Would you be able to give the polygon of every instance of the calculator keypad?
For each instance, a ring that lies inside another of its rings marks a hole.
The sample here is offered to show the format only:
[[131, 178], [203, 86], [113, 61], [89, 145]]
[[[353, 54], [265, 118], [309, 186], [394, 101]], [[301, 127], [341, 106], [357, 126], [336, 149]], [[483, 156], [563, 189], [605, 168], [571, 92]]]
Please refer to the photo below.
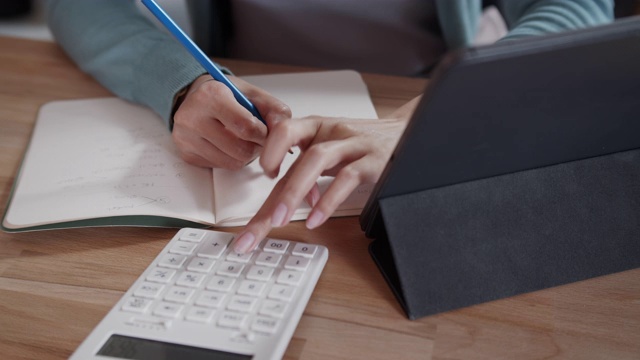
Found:
[[196, 229], [187, 229], [175, 238], [149, 270], [144, 278], [131, 293], [132, 295], [124, 301], [121, 310], [158, 318], [200, 323], [234, 330], [230, 336], [240, 330], [251, 339], [257, 334], [269, 336], [277, 331], [314, 257], [317, 253], [318, 246], [275, 239], [266, 239], [253, 253], [238, 255], [229, 248], [233, 238], [232, 234]]

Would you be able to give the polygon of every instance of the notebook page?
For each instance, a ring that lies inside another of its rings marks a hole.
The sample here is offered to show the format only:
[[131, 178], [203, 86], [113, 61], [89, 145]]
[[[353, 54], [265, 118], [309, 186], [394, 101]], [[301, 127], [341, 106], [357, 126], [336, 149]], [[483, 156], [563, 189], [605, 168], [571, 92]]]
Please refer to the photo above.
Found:
[[[360, 75], [354, 70], [252, 76], [244, 79], [266, 90], [290, 106], [294, 117], [302, 117], [312, 115], [335, 117], [366, 118], [378, 118], [369, 95], [368, 90]], [[214, 199], [218, 225], [223, 226], [233, 226], [244, 225], [259, 209], [277, 182], [264, 175], [257, 159], [241, 170], [234, 172], [218, 169], [213, 169]], [[364, 185], [356, 189], [332, 216], [356, 215], [360, 213], [372, 190], [373, 185]], [[294, 155], [288, 154], [281, 167], [280, 178], [284, 175], [299, 153], [299, 149], [295, 148]], [[310, 211], [309, 206], [303, 202], [293, 217], [294, 220], [305, 219]], [[321, 191], [325, 190], [333, 179], [332, 177], [322, 177], [318, 182]]]
[[50, 102], [41, 108], [28, 151], [24, 159], [15, 191], [4, 224], [8, 228], [32, 226], [104, 217], [139, 215], [161, 216], [207, 223], [214, 223], [210, 170], [187, 165], [179, 157], [172, 141], [170, 133], [160, 118], [148, 109], [116, 98], [96, 99]]

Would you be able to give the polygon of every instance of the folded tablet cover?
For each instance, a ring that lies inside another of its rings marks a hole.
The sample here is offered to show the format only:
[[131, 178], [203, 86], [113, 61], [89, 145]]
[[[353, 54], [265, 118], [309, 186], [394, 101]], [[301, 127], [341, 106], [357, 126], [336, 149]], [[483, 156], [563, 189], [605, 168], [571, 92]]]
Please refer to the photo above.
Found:
[[[391, 281], [392, 287], [411, 319], [426, 315], [629, 269], [640, 267], [640, 149], [614, 154], [434, 189], [381, 199], [380, 206], [388, 238], [376, 238], [372, 244], [372, 252]], [[383, 259], [390, 254], [392, 259]]]

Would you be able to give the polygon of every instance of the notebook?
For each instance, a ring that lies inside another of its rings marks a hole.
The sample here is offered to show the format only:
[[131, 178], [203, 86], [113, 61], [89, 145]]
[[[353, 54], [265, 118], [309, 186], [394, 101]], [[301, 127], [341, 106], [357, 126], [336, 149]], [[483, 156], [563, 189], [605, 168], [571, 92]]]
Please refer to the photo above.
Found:
[[[117, 98], [102, 98], [58, 101], [45, 104], [40, 110], [29, 146], [17, 177], [2, 225], [5, 231], [19, 231], [74, 227], [119, 225], [138, 226], [243, 226], [258, 210], [277, 181], [264, 175], [257, 160], [239, 171], [198, 168], [181, 160], [163, 121], [149, 109]], [[348, 70], [251, 76], [243, 79], [267, 90], [290, 106], [294, 117], [313, 115], [359, 118], [378, 118], [365, 85], [358, 73]], [[370, 186], [359, 187], [339, 208], [333, 216], [359, 215], [370, 193]], [[295, 213], [294, 220], [305, 219], [311, 209], [303, 202]], [[285, 160], [280, 175], [284, 174], [300, 152], [297, 148]], [[322, 177], [318, 182], [322, 192], [332, 182], [332, 177]]]

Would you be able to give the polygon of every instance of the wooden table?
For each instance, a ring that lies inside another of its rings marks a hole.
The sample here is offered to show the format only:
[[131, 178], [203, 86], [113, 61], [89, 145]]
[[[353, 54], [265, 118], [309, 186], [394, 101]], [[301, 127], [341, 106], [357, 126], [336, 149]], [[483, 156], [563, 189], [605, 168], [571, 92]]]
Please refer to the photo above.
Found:
[[[271, 236], [326, 245], [330, 251], [329, 261], [286, 352], [286, 358], [319, 359], [412, 359], [540, 359], [559, 358], [582, 359], [640, 359], [640, 269], [633, 270], [410, 321], [405, 316], [367, 252], [369, 241], [361, 231], [356, 217], [331, 220], [319, 229], [308, 231], [300, 221], [273, 231]], [[87, 228], [14, 234], [0, 233], [0, 359], [66, 359], [103, 317], [175, 233], [175, 229], [143, 228]], [[109, 92], [78, 70], [55, 44], [0, 36], [0, 212], [4, 210], [40, 105], [53, 100], [109, 96]], [[364, 74], [379, 115], [383, 116], [421, 92], [425, 84], [425, 80]], [[240, 75], [298, 71], [307, 69], [234, 61], [220, 61]]]

